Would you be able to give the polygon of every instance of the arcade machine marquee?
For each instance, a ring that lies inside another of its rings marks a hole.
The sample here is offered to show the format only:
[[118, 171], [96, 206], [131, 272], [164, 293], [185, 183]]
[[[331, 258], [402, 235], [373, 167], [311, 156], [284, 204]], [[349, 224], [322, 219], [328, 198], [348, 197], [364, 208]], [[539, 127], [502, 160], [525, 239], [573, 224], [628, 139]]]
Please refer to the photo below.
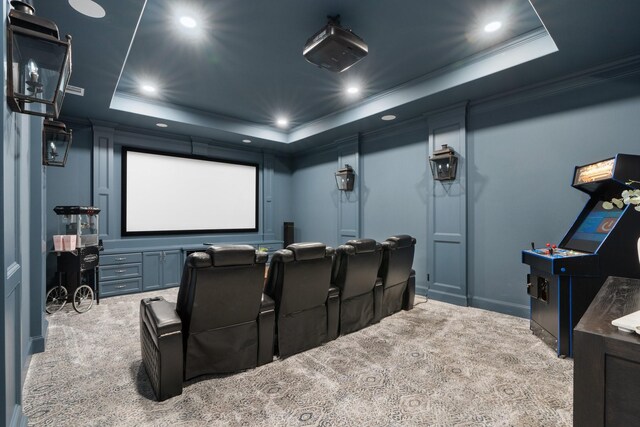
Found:
[[638, 261], [637, 242], [640, 235], [640, 215], [630, 204], [621, 208], [604, 209], [603, 203], [619, 197], [622, 190], [634, 188], [630, 181], [637, 181], [640, 177], [640, 156], [619, 154], [612, 158], [575, 168], [572, 187], [591, 195], [590, 199], [570, 229], [557, 247], [549, 244], [543, 248], [536, 248], [532, 242], [532, 249], [522, 251], [522, 262], [530, 266], [527, 288], [531, 305], [530, 330], [557, 351], [558, 356], [573, 356], [573, 330], [608, 276], [640, 278], [640, 265]]

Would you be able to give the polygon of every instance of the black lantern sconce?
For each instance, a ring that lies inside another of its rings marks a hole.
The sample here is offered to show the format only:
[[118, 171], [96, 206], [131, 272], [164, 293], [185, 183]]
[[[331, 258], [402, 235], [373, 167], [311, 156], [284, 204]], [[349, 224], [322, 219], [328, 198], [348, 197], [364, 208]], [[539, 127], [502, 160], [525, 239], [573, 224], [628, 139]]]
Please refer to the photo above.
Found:
[[429, 160], [432, 173], [434, 180], [442, 181], [449, 180], [454, 180], [456, 177], [458, 158], [455, 154], [454, 149], [449, 148], [445, 143], [440, 150], [435, 150]]
[[65, 40], [60, 40], [57, 26], [53, 21], [35, 16], [33, 6], [24, 1], [11, 0], [11, 4], [14, 8], [8, 14], [7, 57], [7, 100], [11, 108], [17, 112], [57, 119], [59, 114], [71, 72], [71, 36], [67, 35]]
[[72, 142], [72, 130], [67, 131], [66, 127], [63, 123], [45, 119], [43, 129], [43, 139], [42, 143], [43, 157], [43, 165], [52, 166], [64, 167], [66, 163], [69, 149]]
[[350, 165], [346, 164], [344, 168], [339, 169], [335, 174], [336, 182], [338, 189], [342, 191], [353, 191], [354, 187], [355, 177], [355, 173], [353, 169]]

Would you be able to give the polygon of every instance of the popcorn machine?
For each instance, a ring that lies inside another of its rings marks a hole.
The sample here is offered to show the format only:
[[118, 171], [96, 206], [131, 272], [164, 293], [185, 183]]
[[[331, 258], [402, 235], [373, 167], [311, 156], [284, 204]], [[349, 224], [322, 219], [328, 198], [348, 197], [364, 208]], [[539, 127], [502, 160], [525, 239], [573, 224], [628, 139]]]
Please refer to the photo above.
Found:
[[53, 236], [54, 250], [57, 256], [57, 283], [50, 287], [47, 293], [45, 307], [48, 314], [61, 310], [70, 299], [75, 310], [80, 313], [87, 311], [92, 307], [98, 284], [97, 273], [100, 246], [98, 226], [98, 215], [101, 209], [94, 207], [70, 206], [55, 206], [54, 211], [58, 216], [58, 234]]

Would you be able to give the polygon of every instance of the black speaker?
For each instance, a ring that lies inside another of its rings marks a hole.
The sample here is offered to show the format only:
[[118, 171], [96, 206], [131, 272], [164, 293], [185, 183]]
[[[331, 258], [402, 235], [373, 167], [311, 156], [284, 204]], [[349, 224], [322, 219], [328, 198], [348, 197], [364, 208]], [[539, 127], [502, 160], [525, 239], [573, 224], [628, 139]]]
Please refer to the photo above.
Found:
[[284, 242], [283, 247], [285, 248], [289, 245], [293, 243], [294, 243], [294, 223], [292, 222], [284, 222], [283, 225], [283, 240]]

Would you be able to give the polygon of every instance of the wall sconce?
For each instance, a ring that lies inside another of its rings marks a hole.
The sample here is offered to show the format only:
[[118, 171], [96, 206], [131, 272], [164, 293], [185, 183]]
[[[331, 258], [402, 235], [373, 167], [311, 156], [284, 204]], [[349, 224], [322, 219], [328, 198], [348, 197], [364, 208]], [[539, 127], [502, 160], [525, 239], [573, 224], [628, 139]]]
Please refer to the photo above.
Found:
[[34, 7], [23, 1], [12, 0], [11, 4], [14, 8], [9, 13], [7, 44], [7, 101], [11, 108], [16, 112], [52, 118], [58, 118], [71, 72], [71, 36], [67, 35], [65, 40], [60, 40], [57, 26], [54, 22], [34, 15]]
[[340, 169], [335, 173], [336, 183], [339, 190], [344, 191], [353, 191], [355, 179], [355, 173], [353, 169], [350, 165], [346, 164], [344, 168]]
[[43, 139], [42, 143], [43, 159], [42, 157], [43, 165], [50, 166], [64, 167], [66, 163], [69, 149], [72, 142], [72, 130], [67, 131], [66, 127], [63, 123], [45, 119], [43, 127]]
[[456, 176], [458, 158], [455, 154], [454, 149], [449, 148], [445, 143], [440, 150], [435, 150], [429, 160], [432, 173], [434, 180], [444, 181], [445, 180], [454, 180]]

